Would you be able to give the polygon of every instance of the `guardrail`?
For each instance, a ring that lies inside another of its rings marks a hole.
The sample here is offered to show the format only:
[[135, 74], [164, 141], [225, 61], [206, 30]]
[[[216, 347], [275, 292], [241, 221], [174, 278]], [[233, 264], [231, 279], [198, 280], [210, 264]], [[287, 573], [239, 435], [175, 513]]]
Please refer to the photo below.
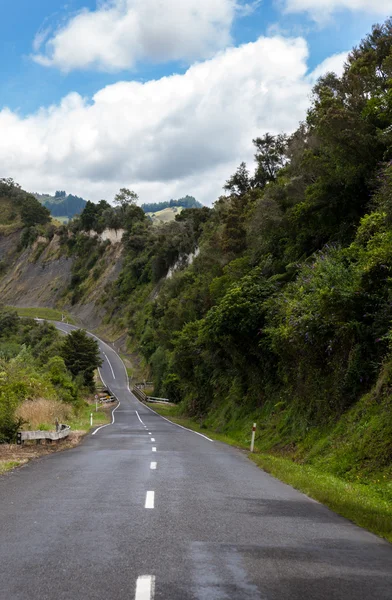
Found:
[[63, 424], [59, 424], [56, 431], [21, 431], [17, 433], [17, 444], [20, 445], [29, 440], [35, 440], [39, 444], [43, 439], [48, 440], [51, 442], [66, 438], [70, 433], [71, 428], [67, 425]]
[[147, 397], [145, 393], [142, 390], [135, 386], [132, 387], [132, 392], [140, 401], [145, 402], [147, 401]]
[[139, 388], [137, 386], [133, 386], [132, 391], [132, 392], [139, 400], [143, 402], [162, 403], [168, 403], [171, 401], [163, 398], [159, 398], [148, 396]]
[[148, 401], [149, 402], [166, 403], [170, 403], [170, 400], [163, 398], [157, 398], [149, 396], [147, 397]]
[[139, 382], [134, 384], [134, 386], [140, 389], [143, 389], [147, 387], [153, 387], [153, 382], [149, 382], [143, 381], [145, 382]]

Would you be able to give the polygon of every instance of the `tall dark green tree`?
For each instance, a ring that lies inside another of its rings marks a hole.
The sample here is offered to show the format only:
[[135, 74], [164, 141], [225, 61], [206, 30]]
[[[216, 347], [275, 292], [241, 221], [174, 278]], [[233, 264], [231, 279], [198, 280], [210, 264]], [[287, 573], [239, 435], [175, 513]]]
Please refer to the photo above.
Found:
[[20, 212], [23, 224], [27, 227], [30, 227], [36, 225], [41, 225], [50, 222], [51, 218], [49, 210], [47, 208], [40, 204], [38, 200], [32, 195], [28, 194], [20, 201]]
[[102, 365], [102, 360], [100, 356], [98, 344], [95, 340], [88, 336], [84, 330], [77, 329], [71, 332], [64, 340], [61, 347], [60, 352], [68, 369], [74, 377], [82, 375], [84, 383], [90, 389], [94, 389], [94, 370]]

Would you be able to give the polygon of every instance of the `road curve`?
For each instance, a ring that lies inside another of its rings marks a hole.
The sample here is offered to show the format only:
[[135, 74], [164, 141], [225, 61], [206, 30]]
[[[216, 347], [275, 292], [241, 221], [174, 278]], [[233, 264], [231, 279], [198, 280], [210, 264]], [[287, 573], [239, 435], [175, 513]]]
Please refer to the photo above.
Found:
[[[0, 478], [0, 600], [70, 600], [256, 600], [390, 600], [392, 596], [392, 545], [363, 530], [260, 470], [239, 451], [173, 425], [137, 401], [130, 391], [124, 365], [114, 349], [98, 340], [104, 362], [101, 371], [103, 379], [122, 402], [115, 414], [115, 423], [88, 436], [78, 448], [45, 457]], [[68, 332], [73, 326], [57, 323], [58, 328]]]

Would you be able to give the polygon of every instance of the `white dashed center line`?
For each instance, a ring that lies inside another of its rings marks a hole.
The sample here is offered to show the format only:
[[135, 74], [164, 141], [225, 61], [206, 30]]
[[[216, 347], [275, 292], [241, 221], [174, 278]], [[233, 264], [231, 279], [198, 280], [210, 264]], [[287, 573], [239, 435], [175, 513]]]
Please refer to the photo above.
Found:
[[153, 438], [150, 439], [152, 440], [150, 441], [155, 442], [155, 439]]
[[141, 576], [137, 579], [135, 596], [135, 600], [154, 600], [155, 592], [155, 577], [146, 575], [147, 576]]
[[156, 447], [152, 447], [152, 452], [156, 452]]
[[148, 491], [146, 495], [145, 508], [148, 509], [153, 509], [154, 507], [154, 502], [155, 492], [153, 491]]
[[156, 470], [157, 466], [157, 462], [151, 462], [150, 467], [151, 470]]

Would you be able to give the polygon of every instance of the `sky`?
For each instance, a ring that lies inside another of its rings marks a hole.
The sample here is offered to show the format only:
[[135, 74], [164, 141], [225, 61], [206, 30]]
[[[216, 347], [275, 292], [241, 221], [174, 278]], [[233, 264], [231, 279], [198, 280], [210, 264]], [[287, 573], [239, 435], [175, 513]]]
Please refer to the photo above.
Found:
[[331, 70], [341, 74], [347, 53], [371, 30], [372, 24], [384, 21], [392, 12], [392, 0], [11, 0], [0, 0], [0, 177], [11, 177], [30, 192], [53, 193], [59, 189], [96, 201], [104, 198], [110, 202], [121, 186], [137, 191], [141, 202], [163, 201], [189, 194], [209, 206], [218, 198], [226, 181], [243, 160], [252, 165], [253, 155], [252, 139], [266, 133], [292, 133], [304, 117], [310, 104], [312, 87], [318, 77]]

